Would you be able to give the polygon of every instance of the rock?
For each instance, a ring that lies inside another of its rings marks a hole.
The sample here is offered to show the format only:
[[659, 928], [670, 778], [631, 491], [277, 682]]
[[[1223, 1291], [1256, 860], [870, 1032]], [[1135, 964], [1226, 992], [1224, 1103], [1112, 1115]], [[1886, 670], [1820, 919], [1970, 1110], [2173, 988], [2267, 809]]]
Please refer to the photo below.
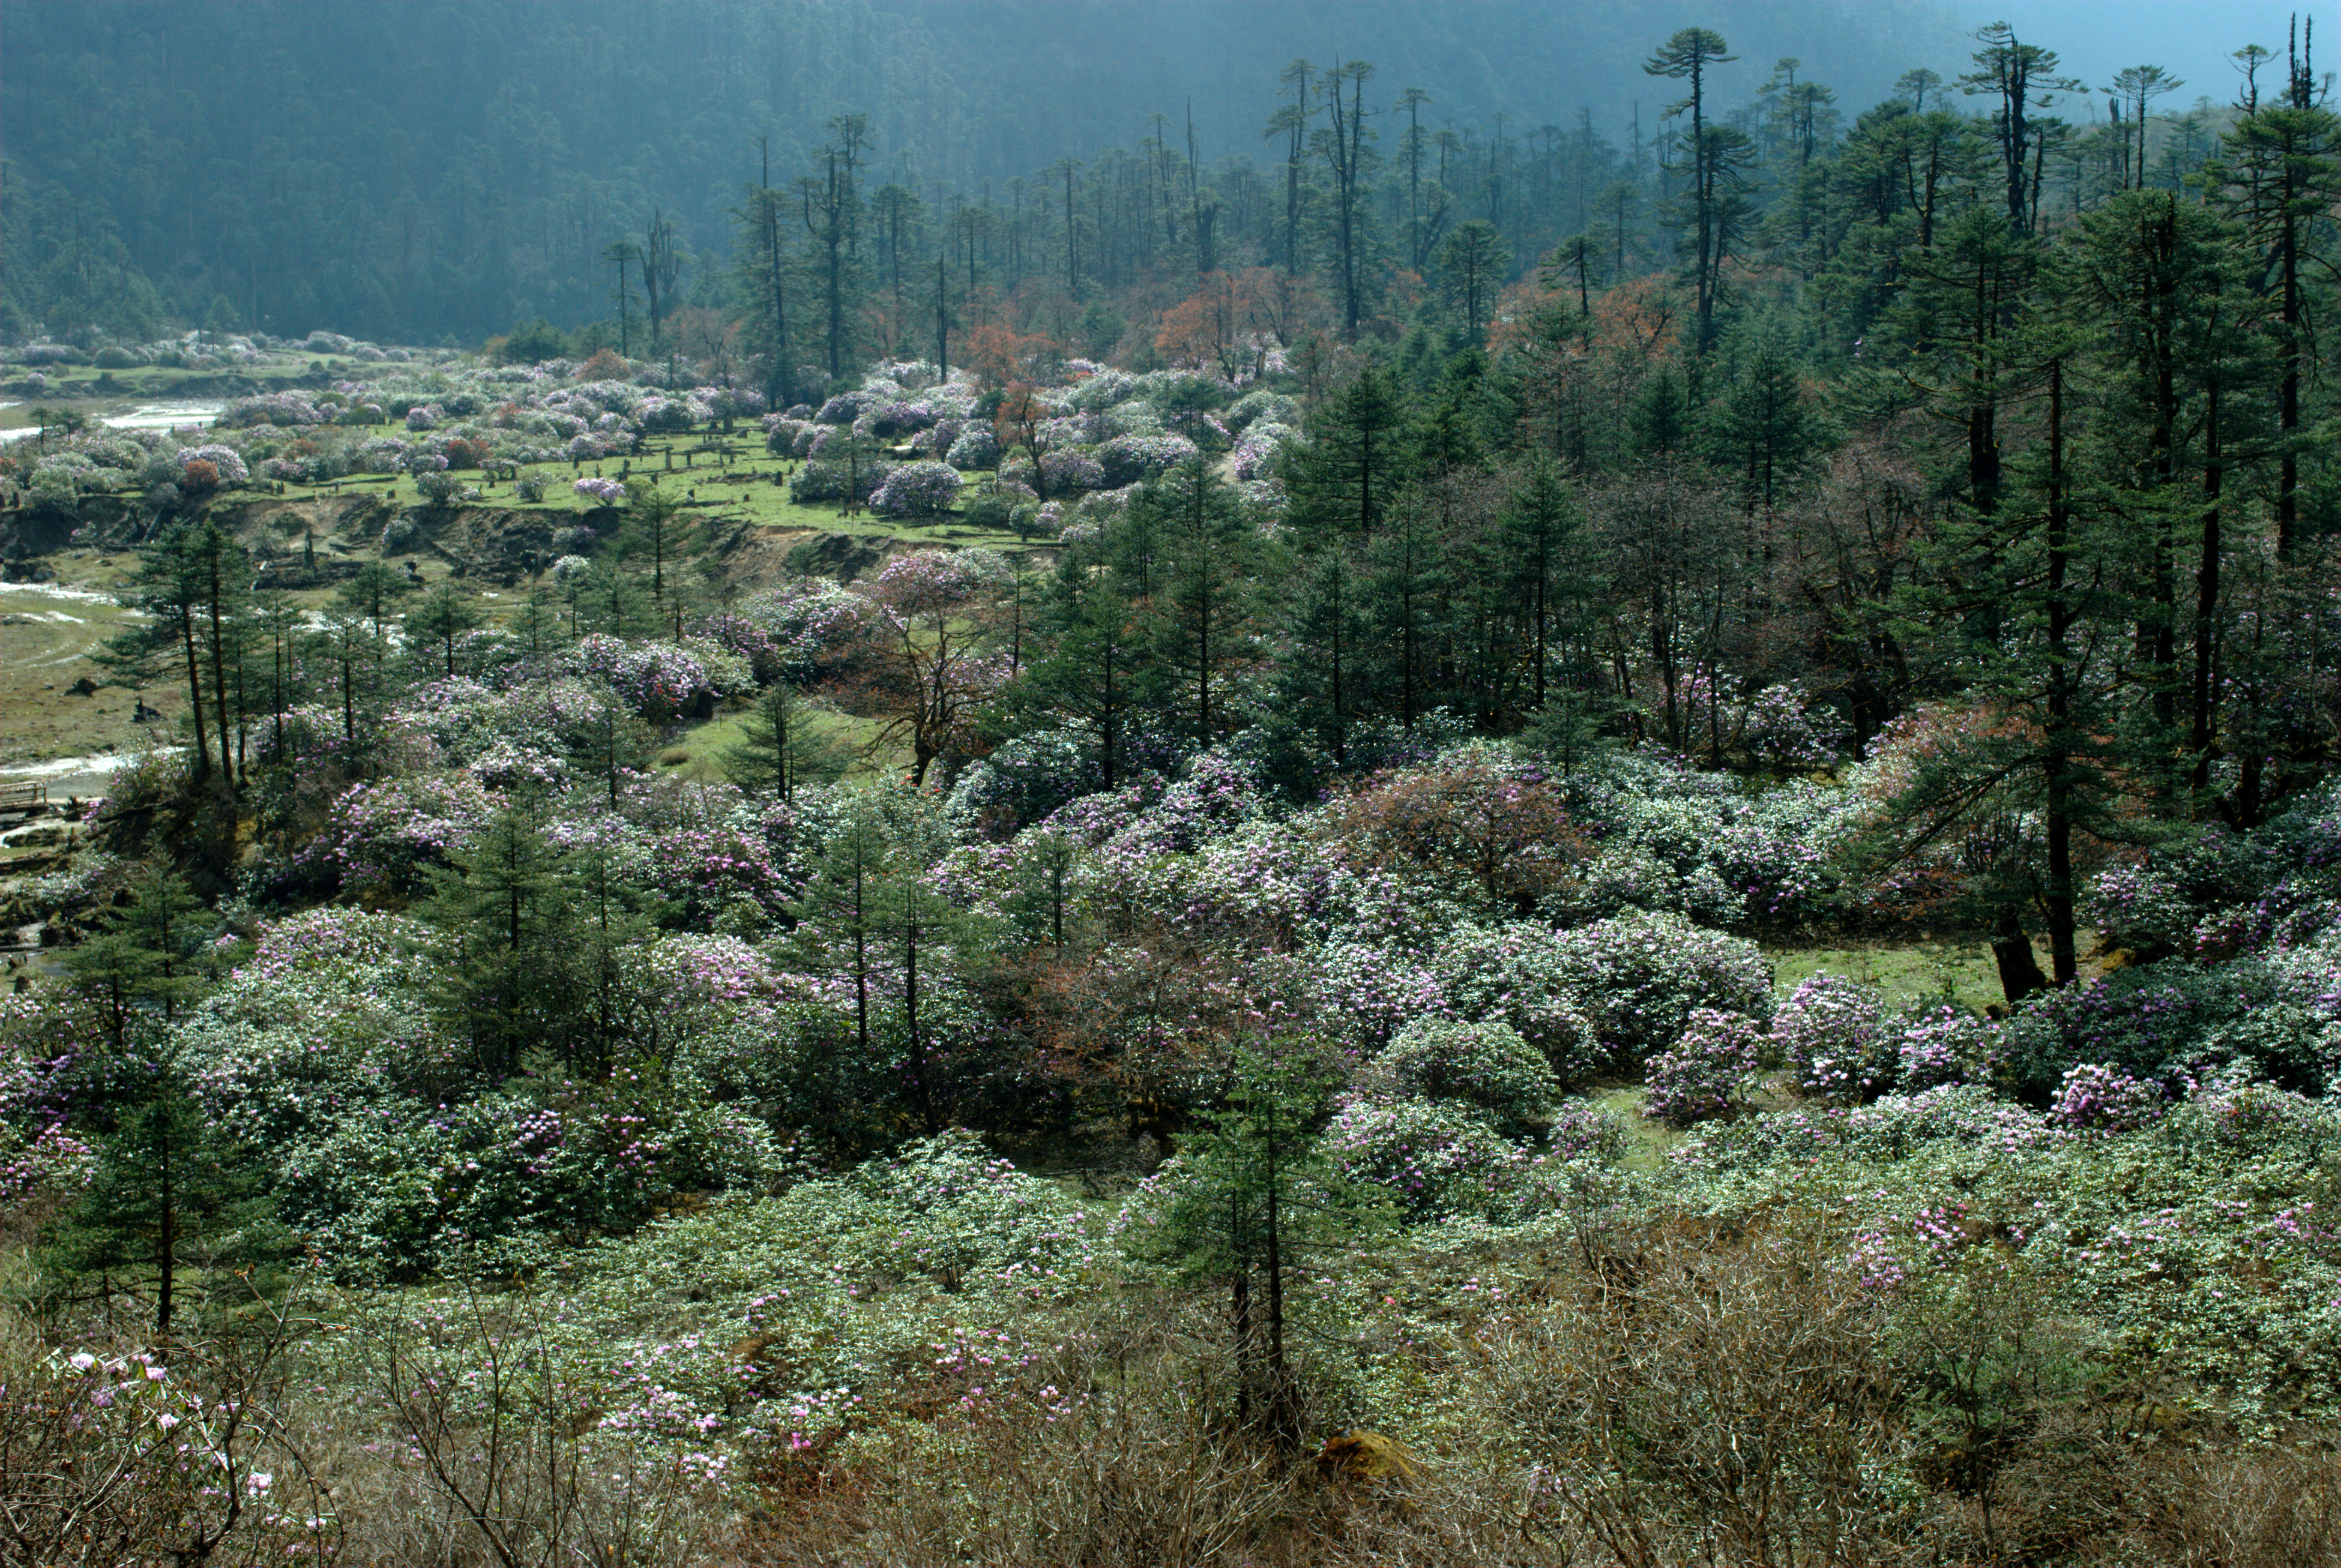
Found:
[[78, 680], [66, 689], [69, 694], [83, 697], [94, 696], [100, 689], [96, 683], [89, 678], [85, 676]]
[[1404, 1446], [1382, 1435], [1365, 1429], [1356, 1429], [1328, 1440], [1319, 1456], [1320, 1464], [1333, 1473], [1359, 1479], [1377, 1481], [1420, 1475], [1422, 1468]]

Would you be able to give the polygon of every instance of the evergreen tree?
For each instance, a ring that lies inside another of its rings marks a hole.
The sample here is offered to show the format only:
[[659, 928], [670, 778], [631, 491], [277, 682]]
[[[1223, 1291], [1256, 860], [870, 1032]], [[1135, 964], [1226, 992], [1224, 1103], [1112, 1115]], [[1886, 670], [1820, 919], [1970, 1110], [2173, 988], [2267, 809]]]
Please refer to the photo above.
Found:
[[[2187, 815], [2196, 756], [2209, 762], [2219, 567], [2226, 549], [2221, 532], [2225, 471], [2246, 439], [2257, 371], [2238, 313], [2250, 303], [2236, 231], [2209, 208], [2166, 191], [2128, 191], [2084, 217], [2077, 240], [2059, 249], [2054, 279], [2058, 308], [2096, 352], [2087, 360], [2102, 372], [2104, 407], [2093, 425], [2093, 507], [2126, 517], [2147, 549], [2137, 634], [2148, 664], [2150, 769], [2161, 776], [2167, 809]], [[2191, 722], [2181, 722], [2190, 684], [2178, 655], [2186, 621], [2177, 584], [2181, 560], [2191, 553], [2200, 561], [2195, 632], [2200, 657]]]
[[68, 1272], [112, 1275], [125, 1270], [151, 1270], [154, 1281], [153, 1332], [157, 1341], [171, 1341], [177, 1323], [180, 1284], [191, 1259], [201, 1265], [254, 1263], [274, 1255], [283, 1246], [253, 1166], [218, 1135], [180, 1068], [165, 1058], [134, 1065], [135, 1097], [120, 1109], [102, 1138], [89, 1186], [58, 1226], [45, 1261]]
[[161, 864], [141, 866], [126, 890], [128, 901], [102, 910], [95, 929], [63, 955], [62, 963], [75, 990], [94, 1004], [115, 1051], [126, 1052], [144, 1033], [143, 1020], [150, 1015], [165, 1026], [174, 1021], [208, 984], [197, 954], [204, 930], [203, 906], [183, 878]]
[[1199, 459], [1164, 474], [1143, 490], [1131, 509], [1151, 519], [1162, 555], [1153, 597], [1152, 649], [1162, 668], [1167, 698], [1184, 731], [1208, 746], [1229, 727], [1231, 714], [1225, 690], [1228, 683], [1259, 664], [1261, 541], [1257, 530], [1239, 507], [1229, 484]]
[[1322, 550], [1304, 562], [1287, 633], [1290, 654], [1279, 670], [1279, 700], [1285, 715], [1330, 756], [1337, 768], [1347, 764], [1349, 740], [1360, 708], [1361, 650], [1367, 637], [1359, 586], [1346, 553], [1338, 548]]
[[1144, 1228], [1141, 1245], [1186, 1279], [1226, 1289], [1238, 1423], [1286, 1447], [1298, 1444], [1305, 1421], [1294, 1354], [1314, 1303], [1304, 1268], [1323, 1269], [1326, 1254], [1360, 1241], [1388, 1223], [1387, 1203], [1379, 1193], [1344, 1179], [1316, 1142], [1333, 1087], [1309, 1041], [1270, 1039], [1236, 1048], [1226, 1068], [1226, 1087], [1201, 1131], [1182, 1148], [1175, 1177], [1165, 1182], [1167, 1203], [1159, 1225]]
[[460, 637], [486, 624], [475, 597], [459, 588], [453, 581], [443, 581], [428, 590], [420, 604], [405, 617], [405, 629], [410, 636], [426, 645], [436, 643], [442, 657], [443, 674], [452, 677], [453, 670], [453, 648]]
[[470, 1043], [473, 1070], [498, 1077], [516, 1070], [523, 1054], [547, 1035], [546, 1024], [560, 1009], [559, 987], [568, 922], [564, 915], [565, 854], [550, 838], [545, 805], [533, 795], [522, 794], [493, 812], [467, 843], [448, 849], [446, 867], [434, 868], [424, 913], [442, 943], [441, 1002], [454, 1029]]
[[1566, 646], [1580, 633], [1580, 620], [1592, 589], [1579, 553], [1583, 516], [1552, 461], [1534, 457], [1516, 475], [1503, 515], [1500, 536], [1509, 567], [1502, 579], [1507, 591], [1515, 594], [1528, 630], [1526, 652], [1529, 670], [1529, 707], [1540, 712], [1548, 703], [1556, 645]]
[[2277, 305], [2270, 328], [2278, 362], [2277, 402], [2276, 548], [2280, 557], [2290, 558], [2302, 530], [2302, 461], [2330, 447], [2312, 438], [2303, 410], [2302, 392], [2318, 359], [2309, 282], [2321, 269], [2329, 273], [2336, 231], [2330, 213], [2341, 189], [2341, 118], [2326, 103], [2326, 81], [2315, 72], [2304, 40], [2288, 48], [2283, 88], [2268, 98], [2261, 97], [2256, 74], [2257, 59], [2244, 52], [2251, 66], [2240, 115], [2226, 135], [2222, 162], [2208, 173], [2208, 180], [2259, 252], [2251, 286]]
[[1122, 777], [1124, 758], [1141, 717], [1161, 698], [1164, 670], [1156, 650], [1147, 609], [1125, 590], [1122, 572], [1095, 563], [1086, 551], [1075, 550], [1062, 557], [1048, 610], [1051, 650], [1029, 668], [1021, 684], [1023, 700], [1073, 724], [1087, 735], [1107, 788]]
[[833, 780], [842, 770], [845, 759], [841, 748], [822, 733], [815, 721], [816, 708], [787, 682], [779, 681], [758, 691], [742, 722], [743, 739], [725, 751], [721, 761], [726, 777], [742, 789], [790, 802], [800, 786]]
[[1769, 511], [1822, 442], [1818, 421], [1804, 397], [1797, 365], [1777, 342], [1768, 340], [1759, 342], [1745, 366], [1709, 411], [1708, 423], [1711, 453], [1718, 467], [1737, 471], [1748, 506]]
[[620, 545], [626, 558], [648, 568], [651, 579], [652, 623], [663, 631], [672, 625], [672, 634], [680, 638], [682, 610], [679, 578], [670, 582], [672, 568], [686, 557], [697, 541], [697, 521], [685, 515], [680, 500], [662, 491], [655, 480], [637, 477], [627, 482], [627, 509]]
[[1311, 547], [1320, 542], [1363, 542], [1380, 530], [1395, 490], [1406, 478], [1407, 422], [1404, 407], [1383, 375], [1370, 364], [1326, 402], [1310, 422], [1310, 442], [1291, 456], [1290, 523]]
[[1706, 74], [1712, 66], [1734, 60], [1722, 35], [1709, 29], [1691, 27], [1677, 31], [1644, 65], [1647, 74], [1689, 83], [1688, 96], [1667, 109], [1669, 117], [1688, 113], [1691, 125], [1685, 144], [1692, 157], [1687, 212], [1692, 233], [1692, 272], [1696, 300], [1696, 349], [1703, 354], [1715, 342], [1714, 313], [1725, 250], [1723, 205], [1747, 144], [1743, 132], [1708, 125], [1706, 112]]

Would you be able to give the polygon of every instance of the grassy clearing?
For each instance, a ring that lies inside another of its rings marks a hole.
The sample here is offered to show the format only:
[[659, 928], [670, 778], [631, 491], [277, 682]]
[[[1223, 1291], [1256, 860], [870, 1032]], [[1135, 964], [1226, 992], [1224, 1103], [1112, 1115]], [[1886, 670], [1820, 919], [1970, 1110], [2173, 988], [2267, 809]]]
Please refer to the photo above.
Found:
[[[127, 613], [108, 600], [61, 596], [42, 591], [43, 585], [0, 584], [0, 765], [27, 763], [130, 749], [173, 735], [183, 698], [163, 680], [142, 691], [103, 686], [93, 695], [75, 695], [70, 690], [77, 681], [104, 675], [88, 655], [126, 624]], [[141, 699], [165, 717], [151, 725], [136, 724], [132, 716]]]
[[1996, 966], [1987, 945], [1979, 938], [1941, 938], [1924, 937], [1915, 943], [1851, 942], [1836, 946], [1765, 946], [1765, 956], [1774, 969], [1777, 993], [1784, 997], [1816, 972], [1826, 972], [1879, 987], [1895, 1007], [1947, 998], [1977, 1011], [2005, 1001]]
[[[707, 784], [725, 781], [722, 762], [724, 753], [744, 742], [745, 709], [723, 713], [667, 737], [653, 753], [656, 772]], [[812, 732], [857, 755], [879, 731], [878, 722], [830, 710], [812, 710], [807, 716]], [[881, 757], [879, 766], [891, 765], [892, 758]]]

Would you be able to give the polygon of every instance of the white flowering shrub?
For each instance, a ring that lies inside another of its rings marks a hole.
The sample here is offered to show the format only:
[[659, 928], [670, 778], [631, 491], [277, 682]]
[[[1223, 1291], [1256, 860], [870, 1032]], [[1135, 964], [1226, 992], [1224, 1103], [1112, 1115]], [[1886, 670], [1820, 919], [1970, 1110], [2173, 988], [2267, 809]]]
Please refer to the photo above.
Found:
[[1156, 432], [1117, 435], [1100, 449], [1099, 459], [1105, 485], [1119, 487], [1158, 475], [1181, 463], [1195, 460], [1200, 454], [1193, 442], [1181, 435]]
[[1742, 1015], [1760, 1027], [1768, 1023], [1772, 1012], [1769, 969], [1754, 942], [1692, 925], [1677, 915], [1625, 914], [1557, 935], [1553, 950], [1557, 984], [1584, 1020], [1599, 1055], [1621, 1067], [1634, 1066], [1679, 1038], [1698, 1007]]
[[2105, 1065], [2083, 1063], [2068, 1069], [2047, 1118], [2054, 1125], [2077, 1131], [2111, 1133], [2136, 1131], [2161, 1118], [2167, 1108], [2159, 1086]]
[[1459, 927], [1432, 952], [1430, 967], [1444, 992], [1448, 1010], [1459, 1018], [1503, 1022], [1544, 1056], [1563, 1085], [1580, 1083], [1599, 1066], [1600, 1054], [1579, 997], [1563, 966], [1563, 938], [1531, 921], [1493, 927], [1470, 925]]
[[1897, 1090], [1908, 1095], [1962, 1082], [1991, 1083], [1996, 1076], [1998, 1057], [1998, 1026], [1954, 1003], [1922, 1008], [1902, 1020], [1894, 1040]]
[[881, 515], [901, 517], [932, 517], [948, 511], [962, 483], [958, 471], [949, 464], [936, 461], [913, 461], [892, 470], [870, 498], [871, 510]]
[[952, 469], [963, 471], [991, 469], [997, 465], [1001, 453], [1001, 442], [990, 424], [971, 423], [951, 441], [945, 453], [945, 460]]

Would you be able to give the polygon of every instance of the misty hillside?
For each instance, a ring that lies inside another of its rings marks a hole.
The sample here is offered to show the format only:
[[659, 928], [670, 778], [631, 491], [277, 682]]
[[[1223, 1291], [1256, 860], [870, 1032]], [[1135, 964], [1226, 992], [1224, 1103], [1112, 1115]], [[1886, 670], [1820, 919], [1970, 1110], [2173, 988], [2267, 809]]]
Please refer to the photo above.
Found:
[[[729, 250], [729, 211], [762, 171], [760, 137], [781, 184], [804, 172], [832, 115], [869, 114], [872, 171], [926, 195], [1008, 201], [1008, 182], [1154, 135], [1156, 114], [1183, 151], [1190, 99], [1202, 160], [1272, 161], [1261, 132], [1277, 105], [1279, 73], [1295, 57], [1375, 63], [1367, 107], [1382, 112], [1410, 85], [1431, 95], [1426, 121], [1519, 138], [1580, 122], [1623, 146], [1639, 98], [1646, 137], [1670, 94], [1639, 70], [1653, 44], [1682, 24], [1672, 4], [1299, 5], [1277, 1], [1090, 6], [1049, 0], [774, 5], [720, 0], [673, 6], [587, 3], [240, 5], [221, 0], [106, 5], [34, 0], [9, 7], [0, 126], [11, 153], [9, 310], [65, 331], [98, 277], [120, 283], [106, 308], [134, 336], [159, 330], [159, 312], [197, 321], [222, 296], [243, 325], [294, 336], [319, 327], [387, 340], [471, 342], [537, 313], [566, 327], [607, 313], [595, 256], [662, 208], [687, 251]], [[1909, 66], [1957, 61], [1964, 40], [1929, 5], [1783, 0], [1734, 30], [1738, 62], [1716, 73], [1719, 97], [1742, 101], [1786, 54], [1850, 102], [1876, 99]], [[1386, 152], [1397, 134], [1387, 113], [1377, 123]]]

